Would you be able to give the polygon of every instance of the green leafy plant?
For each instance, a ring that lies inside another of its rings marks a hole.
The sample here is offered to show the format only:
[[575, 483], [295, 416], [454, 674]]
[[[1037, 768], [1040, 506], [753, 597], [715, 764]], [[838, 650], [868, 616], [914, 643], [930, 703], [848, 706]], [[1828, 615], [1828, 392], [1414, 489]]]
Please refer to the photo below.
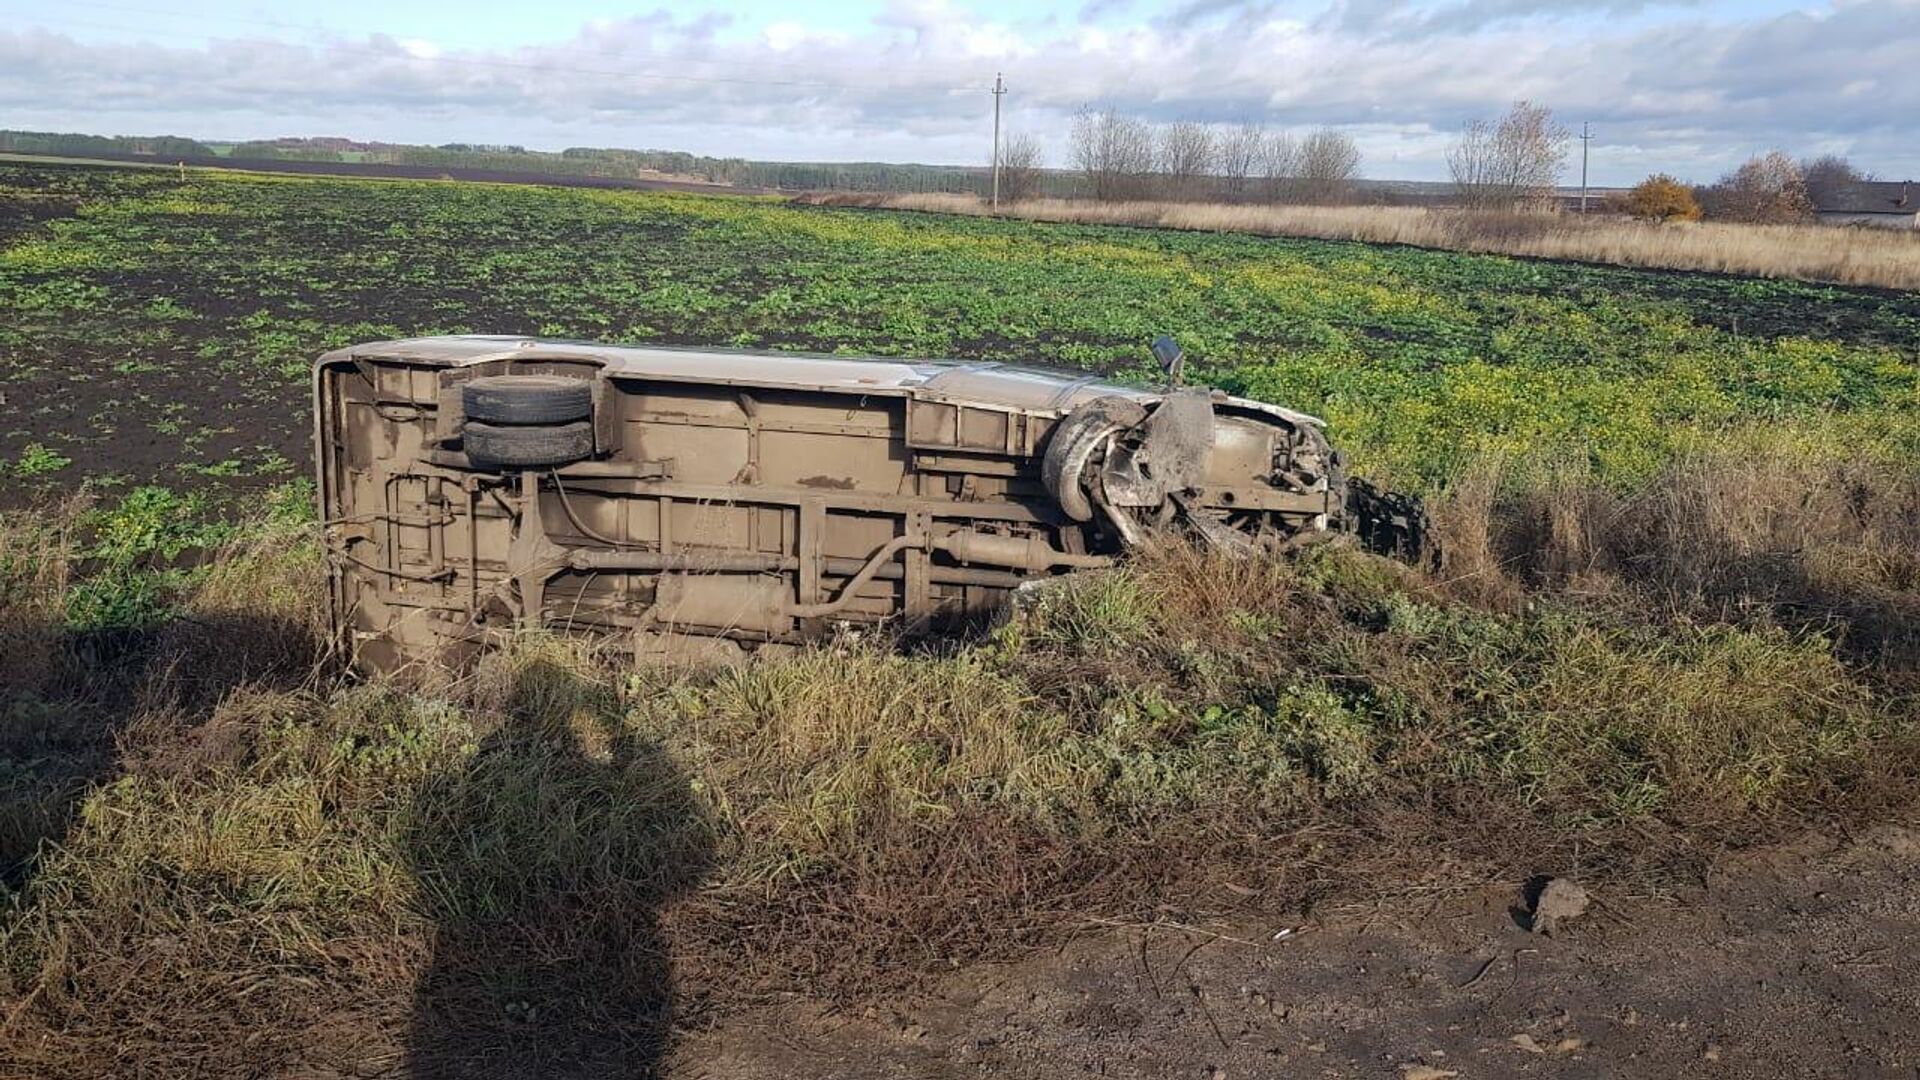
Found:
[[173, 597], [194, 578], [195, 569], [178, 563], [186, 554], [210, 550], [233, 534], [233, 525], [209, 518], [205, 498], [180, 494], [165, 488], [148, 486], [133, 489], [109, 507], [94, 510], [82, 516], [80, 529], [91, 538], [81, 553], [93, 569], [72, 586], [66, 598], [66, 622], [76, 630], [137, 629], [153, 625], [170, 614]]
[[31, 479], [47, 476], [71, 465], [72, 459], [42, 444], [32, 443], [25, 447], [10, 467], [11, 474], [22, 479]]

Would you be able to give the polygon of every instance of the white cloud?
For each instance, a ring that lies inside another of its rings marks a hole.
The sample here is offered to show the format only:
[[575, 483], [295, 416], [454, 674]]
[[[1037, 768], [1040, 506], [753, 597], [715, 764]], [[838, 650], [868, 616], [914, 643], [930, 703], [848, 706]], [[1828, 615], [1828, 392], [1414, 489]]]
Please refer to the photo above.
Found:
[[1758, 149], [1845, 149], [1882, 174], [1920, 174], [1920, 149], [1911, 138], [1920, 95], [1920, 0], [1848, 0], [1818, 11], [1740, 18], [1642, 0], [1458, 0], [1418, 9], [1400, 0], [1336, 0], [1319, 12], [1232, 0], [1191, 0], [1180, 17], [1144, 17], [1128, 4], [1091, 4], [1100, 26], [990, 21], [951, 0], [900, 0], [861, 31], [821, 30], [794, 16], [745, 35], [719, 35], [724, 17], [655, 15], [585, 24], [568, 42], [489, 52], [444, 49], [430, 41], [378, 37], [299, 45], [244, 38], [191, 47], [82, 43], [53, 29], [0, 30], [0, 104], [10, 125], [225, 136], [338, 132], [372, 138], [646, 146], [765, 157], [978, 160], [994, 70], [1006, 70], [1010, 124], [1060, 143], [1074, 108], [1105, 104], [1160, 119], [1263, 120], [1275, 126], [1353, 125], [1375, 175], [1439, 178], [1445, 141], [1467, 117], [1492, 114], [1522, 95], [1553, 106], [1564, 119], [1596, 124], [1595, 175], [1617, 182], [1656, 168], [1705, 179]]
[[431, 60], [442, 56], [444, 52], [441, 46], [430, 40], [419, 38], [398, 39], [397, 44], [410, 55], [419, 58]]

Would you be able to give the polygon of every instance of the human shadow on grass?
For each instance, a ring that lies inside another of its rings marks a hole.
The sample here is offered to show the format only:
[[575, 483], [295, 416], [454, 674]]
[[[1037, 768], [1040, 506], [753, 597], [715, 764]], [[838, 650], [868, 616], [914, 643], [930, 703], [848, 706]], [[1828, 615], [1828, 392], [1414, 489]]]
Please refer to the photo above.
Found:
[[657, 1074], [672, 1034], [675, 994], [668, 944], [659, 928], [661, 908], [696, 885], [711, 862], [712, 834], [687, 780], [659, 746], [627, 729], [606, 690], [557, 665], [536, 664], [520, 673], [505, 716], [460, 769], [427, 785], [415, 802], [409, 852], [427, 906], [438, 918], [430, 962], [417, 982], [406, 1048], [407, 1072], [414, 1077], [645, 1077]]
[[0, 610], [0, 898], [27, 890], [49, 846], [67, 835], [88, 792], [128, 771], [130, 763], [193, 751], [194, 731], [226, 696], [238, 688], [289, 689], [309, 683], [327, 661], [310, 625], [287, 617], [235, 613], [169, 616], [146, 626], [76, 629], [45, 619], [12, 617]]

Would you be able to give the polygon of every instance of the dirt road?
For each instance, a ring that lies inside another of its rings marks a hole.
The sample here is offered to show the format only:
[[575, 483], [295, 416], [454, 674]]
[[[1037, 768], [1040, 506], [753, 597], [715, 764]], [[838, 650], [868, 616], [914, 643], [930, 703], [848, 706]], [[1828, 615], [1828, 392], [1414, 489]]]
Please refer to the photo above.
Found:
[[1274, 940], [1277, 926], [1239, 926], [1202, 934], [1169, 929], [1107, 932], [1054, 955], [1014, 966], [954, 973], [922, 993], [840, 1016], [803, 1004], [770, 1009], [683, 1041], [671, 1075], [720, 1078], [857, 1077], [1396, 1077], [1402, 1080], [1519, 1076], [1916, 1076], [1920, 1065], [1920, 831], [1887, 828], [1850, 840], [1817, 839], [1743, 859], [1713, 875], [1704, 887], [1666, 898], [1596, 894], [1588, 912], [1547, 937], [1525, 930], [1514, 886], [1440, 898], [1403, 898], [1376, 910], [1348, 909]]

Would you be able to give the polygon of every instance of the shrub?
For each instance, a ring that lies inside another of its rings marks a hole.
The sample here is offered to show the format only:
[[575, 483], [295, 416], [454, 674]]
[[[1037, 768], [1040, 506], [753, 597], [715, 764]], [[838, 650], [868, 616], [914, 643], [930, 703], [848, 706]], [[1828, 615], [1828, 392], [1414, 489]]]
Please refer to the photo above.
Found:
[[1691, 187], [1666, 174], [1655, 174], [1640, 182], [1620, 200], [1620, 208], [1630, 216], [1643, 220], [1660, 221], [1695, 221], [1701, 219], [1702, 211]]

